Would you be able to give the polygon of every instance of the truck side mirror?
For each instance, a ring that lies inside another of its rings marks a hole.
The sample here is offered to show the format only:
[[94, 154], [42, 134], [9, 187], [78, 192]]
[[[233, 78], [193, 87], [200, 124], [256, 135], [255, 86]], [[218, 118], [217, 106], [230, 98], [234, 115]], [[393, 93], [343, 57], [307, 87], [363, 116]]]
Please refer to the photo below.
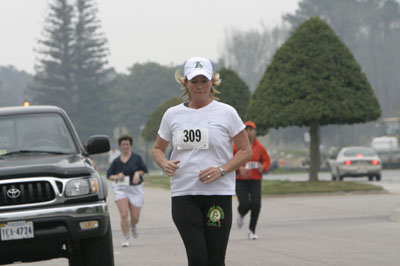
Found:
[[87, 143], [87, 150], [88, 154], [97, 154], [107, 152], [110, 150], [110, 142], [108, 136], [104, 135], [95, 135], [90, 137]]

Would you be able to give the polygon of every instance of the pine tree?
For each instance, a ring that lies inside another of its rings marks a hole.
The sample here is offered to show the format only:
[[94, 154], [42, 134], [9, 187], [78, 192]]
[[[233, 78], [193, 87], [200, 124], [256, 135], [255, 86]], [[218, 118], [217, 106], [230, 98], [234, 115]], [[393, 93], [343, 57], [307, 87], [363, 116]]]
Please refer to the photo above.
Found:
[[49, 14], [46, 21], [43, 34], [43, 38], [39, 42], [39, 47], [37, 52], [39, 53], [38, 62], [35, 66], [36, 73], [34, 77], [34, 83], [29, 89], [29, 93], [32, 98], [32, 102], [36, 104], [48, 104], [60, 106], [68, 112], [73, 110], [72, 106], [76, 99], [74, 96], [75, 89], [73, 79], [73, 71], [74, 67], [72, 61], [73, 56], [74, 34], [74, 28], [73, 21], [74, 17], [73, 6], [70, 5], [67, 0], [56, 0], [48, 6]]
[[110, 104], [110, 69], [107, 67], [108, 63], [107, 58], [108, 54], [107, 43], [106, 39], [101, 31], [100, 22], [96, 17], [97, 9], [93, 0], [77, 0], [76, 4], [77, 18], [75, 29], [74, 62], [75, 69], [74, 80], [77, 90], [77, 102], [76, 111], [73, 116], [76, 121], [76, 125], [82, 138], [88, 138], [91, 134], [99, 133], [110, 134], [111, 129], [113, 128], [112, 121], [109, 110]]
[[318, 180], [319, 136], [319, 129], [320, 125], [337, 124], [349, 124], [366, 122], [378, 119], [381, 114], [380, 106], [365, 75], [349, 50], [331, 28], [323, 21], [316, 16], [301, 24], [276, 53], [267, 69], [250, 102], [248, 113], [254, 120], [260, 129], [285, 127], [290, 126], [305, 126], [310, 127], [310, 181]]
[[85, 140], [92, 134], [108, 134], [112, 131], [113, 125], [109, 110], [110, 102], [110, 81], [112, 77], [107, 60], [108, 50], [106, 46], [107, 42], [100, 29], [100, 22], [96, 19], [97, 10], [93, 0], [77, 0], [72, 3], [67, 0], [54, 0], [49, 6], [49, 11], [43, 37], [39, 43], [40, 47], [38, 51], [40, 56], [36, 69], [34, 84], [29, 90], [34, 104], [48, 104], [60, 106], [67, 111], [74, 123], [81, 138]]

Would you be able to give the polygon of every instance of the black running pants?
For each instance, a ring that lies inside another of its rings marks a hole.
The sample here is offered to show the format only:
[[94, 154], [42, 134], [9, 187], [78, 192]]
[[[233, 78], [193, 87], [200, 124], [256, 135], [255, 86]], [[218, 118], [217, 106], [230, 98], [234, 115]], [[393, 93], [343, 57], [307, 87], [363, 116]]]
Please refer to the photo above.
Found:
[[260, 211], [261, 207], [261, 180], [236, 180], [236, 194], [239, 202], [238, 211], [241, 216], [245, 216], [251, 210], [249, 229], [255, 233], [255, 231]]
[[188, 266], [225, 266], [225, 257], [232, 221], [232, 196], [206, 196], [200, 195], [198, 196], [182, 196], [172, 197], [172, 218], [180, 234], [185, 246], [188, 259]]

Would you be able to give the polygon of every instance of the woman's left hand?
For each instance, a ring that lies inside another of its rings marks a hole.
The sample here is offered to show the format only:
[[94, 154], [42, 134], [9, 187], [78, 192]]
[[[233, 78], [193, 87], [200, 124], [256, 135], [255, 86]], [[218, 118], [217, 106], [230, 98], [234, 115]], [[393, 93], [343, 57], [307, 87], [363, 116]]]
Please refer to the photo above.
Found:
[[206, 184], [210, 183], [221, 177], [221, 171], [219, 167], [210, 167], [208, 168], [200, 171], [199, 178], [200, 181]]
[[133, 181], [132, 179], [133, 184], [138, 184], [140, 181], [140, 173], [139, 172], [135, 172], [135, 173], [133, 177]]
[[264, 168], [262, 164], [259, 164], [259, 165], [258, 169], [261, 174], [263, 174], [264, 170]]

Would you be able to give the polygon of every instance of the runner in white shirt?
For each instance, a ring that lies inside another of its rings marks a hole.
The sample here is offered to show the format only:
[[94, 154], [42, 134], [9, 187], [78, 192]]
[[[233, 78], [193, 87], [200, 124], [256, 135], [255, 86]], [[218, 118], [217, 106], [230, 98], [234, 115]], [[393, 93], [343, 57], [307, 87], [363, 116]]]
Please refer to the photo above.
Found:
[[[232, 220], [232, 197], [235, 193], [235, 175], [234, 170], [247, 161], [251, 156], [251, 147], [242, 121], [234, 108], [226, 104], [218, 102], [214, 94], [219, 93], [215, 88], [221, 81], [218, 74], [213, 72], [211, 62], [204, 58], [196, 57], [188, 60], [185, 65], [185, 78], [181, 77], [177, 70], [176, 79], [183, 87], [186, 102], [169, 109], [164, 114], [153, 150], [153, 158], [157, 163], [171, 179], [172, 213], [173, 219], [185, 244], [189, 265], [220, 266], [225, 265], [225, 256]], [[173, 151], [169, 160], [165, 157], [166, 149], [171, 141], [173, 146]], [[238, 152], [233, 156], [233, 143], [238, 147]]]
[[108, 154], [108, 162], [111, 164], [114, 160], [115, 159], [120, 156], [121, 153], [115, 145], [112, 145], [112, 146]]

